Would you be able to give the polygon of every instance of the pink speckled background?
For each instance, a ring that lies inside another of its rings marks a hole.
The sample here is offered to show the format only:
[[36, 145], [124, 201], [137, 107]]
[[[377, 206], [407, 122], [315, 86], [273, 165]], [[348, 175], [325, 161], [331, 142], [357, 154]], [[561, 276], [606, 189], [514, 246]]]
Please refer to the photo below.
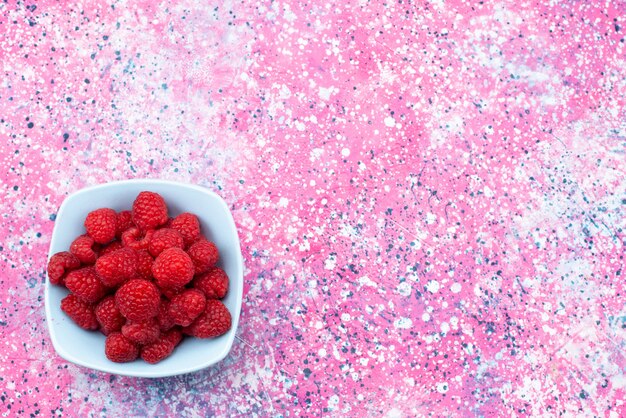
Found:
[[[0, 205], [0, 416], [272, 416], [626, 416], [626, 376], [626, 232], [626, 2], [528, 2], [402, 1], [292, 2], [87, 2], [33, 1], [0, 3]], [[200, 184], [219, 193], [231, 206], [240, 234], [246, 271], [241, 325], [231, 355], [215, 367], [190, 375], [152, 380], [112, 376], [66, 363], [55, 354], [48, 335], [42, 306], [45, 262], [56, 211], [68, 192], [111, 180], [148, 177]]]

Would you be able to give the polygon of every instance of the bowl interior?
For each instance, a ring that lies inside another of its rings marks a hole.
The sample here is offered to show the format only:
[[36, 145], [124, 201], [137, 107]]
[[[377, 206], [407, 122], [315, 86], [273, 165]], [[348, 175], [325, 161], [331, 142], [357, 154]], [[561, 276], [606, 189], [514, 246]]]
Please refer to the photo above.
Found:
[[170, 217], [185, 212], [192, 212], [198, 216], [203, 234], [217, 245], [220, 252], [219, 266], [228, 274], [230, 281], [229, 292], [223, 301], [232, 315], [232, 328], [226, 335], [212, 339], [188, 338], [176, 348], [175, 353], [155, 366], [139, 360], [129, 363], [120, 364], [109, 361], [104, 354], [104, 336], [99, 332], [91, 332], [80, 329], [60, 309], [61, 300], [69, 293], [66, 289], [52, 285], [47, 280], [45, 287], [46, 317], [52, 341], [56, 351], [67, 360], [83, 366], [115, 374], [146, 377], [163, 377], [197, 371], [218, 362], [228, 354], [233, 343], [239, 319], [243, 288], [243, 264], [238, 236], [232, 216], [225, 202], [215, 193], [197, 186], [158, 180], [131, 180], [101, 185], [81, 190], [67, 197], [58, 212], [51, 242], [49, 256], [60, 251], [67, 251], [74, 238], [84, 233], [83, 221], [89, 212], [101, 207], [108, 207], [118, 211], [130, 209], [135, 198], [142, 191], [153, 191], [162, 195], [168, 205]]

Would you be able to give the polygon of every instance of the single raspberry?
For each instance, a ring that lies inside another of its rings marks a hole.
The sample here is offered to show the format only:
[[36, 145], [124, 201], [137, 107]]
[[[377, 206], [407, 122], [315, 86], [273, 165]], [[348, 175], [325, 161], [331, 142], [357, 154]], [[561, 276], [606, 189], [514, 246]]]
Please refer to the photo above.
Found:
[[116, 236], [119, 240], [121, 237], [123, 232], [132, 227], [133, 227], [132, 216], [132, 211], [127, 210], [117, 213], [116, 218]]
[[141, 350], [141, 358], [149, 364], [156, 364], [169, 356], [173, 351], [177, 343], [174, 343], [177, 337], [176, 333], [180, 334], [180, 331], [172, 330], [167, 333], [163, 334], [161, 338], [154, 343], [144, 346]]
[[171, 316], [169, 312], [169, 307], [171, 303], [168, 299], [162, 298], [160, 303], [159, 310], [157, 317], [157, 321], [162, 332], [169, 330], [176, 325], [174, 320]]
[[105, 286], [112, 287], [118, 286], [128, 279], [135, 277], [137, 267], [138, 259], [137, 253], [133, 250], [129, 248], [122, 248], [98, 258], [95, 265], [96, 272]]
[[189, 289], [171, 299], [169, 310], [170, 315], [174, 320], [177, 325], [188, 326], [203, 312], [206, 306], [206, 299], [203, 293], [196, 289]]
[[156, 320], [156, 319], [152, 318], [143, 322], [127, 322], [122, 328], [122, 334], [130, 340], [140, 345], [150, 344], [158, 340], [160, 333], [159, 325]]
[[201, 238], [191, 245], [187, 251], [194, 264], [195, 274], [199, 274], [207, 271], [216, 264], [219, 258], [219, 253], [215, 244], [205, 239]]
[[71, 243], [69, 251], [78, 258], [82, 264], [86, 265], [90, 265], [94, 264], [97, 258], [97, 254], [94, 249], [95, 247], [95, 241], [89, 235], [85, 234], [78, 237]]
[[154, 260], [147, 250], [141, 250], [137, 252], [137, 278], [140, 278], [148, 280], [152, 279], [152, 272], [151, 270]]
[[132, 279], [121, 286], [117, 291], [115, 295], [115, 299], [120, 312], [128, 319], [135, 322], [140, 322], [145, 321], [157, 315], [159, 310], [160, 300], [160, 294], [158, 289], [152, 282], [141, 279]]
[[192, 261], [189, 256], [181, 248], [170, 248], [163, 251], [155, 260], [152, 267], [153, 276], [158, 284], [161, 288], [172, 287], [181, 287], [190, 282], [193, 277], [194, 271], [194, 266]]
[[94, 330], [98, 329], [98, 323], [93, 308], [93, 306], [83, 301], [74, 294], [70, 294], [61, 301], [61, 309], [80, 327], [87, 330]]
[[105, 341], [105, 353], [107, 358], [112, 361], [118, 363], [130, 362], [138, 358], [139, 352], [139, 347], [120, 332], [115, 332], [108, 335]]
[[122, 237], [122, 241], [125, 247], [128, 247], [137, 250], [148, 249], [150, 241], [155, 232], [154, 230], [150, 230], [143, 232], [138, 228], [133, 227], [123, 232]]
[[181, 341], [183, 337], [181, 330], [177, 327], [162, 335], [163, 339], [167, 340], [175, 346], [177, 346]]
[[124, 247], [121, 241], [116, 240], [104, 246], [102, 246], [102, 247], [98, 253], [98, 257], [101, 257], [118, 250]]
[[229, 287], [229, 279], [226, 273], [220, 267], [214, 267], [207, 272], [195, 277], [192, 283], [192, 287], [202, 291], [207, 299], [221, 299], [225, 297]]
[[200, 338], [207, 338], [216, 337], [225, 334], [231, 327], [232, 318], [230, 313], [224, 304], [219, 300], [212, 299], [206, 301], [206, 305], [205, 310], [190, 326], [183, 328], [183, 333]]
[[184, 248], [184, 243], [183, 238], [179, 232], [173, 229], [167, 228], [162, 228], [154, 232], [148, 246], [148, 250], [153, 257], [157, 257], [163, 250], [170, 248]]
[[106, 294], [108, 290], [98, 277], [93, 266], [87, 267], [72, 271], [68, 274], [65, 280], [66, 287], [74, 294], [87, 303], [92, 304], [101, 300]]
[[92, 237], [94, 241], [101, 244], [105, 244], [111, 241], [115, 238], [117, 227], [117, 214], [113, 209], [107, 208], [100, 208], [89, 213], [86, 218], [84, 224], [88, 235]]
[[197, 240], [201, 234], [199, 221], [196, 215], [187, 212], [179, 215], [174, 218], [171, 222], [171, 227], [179, 232], [182, 236], [184, 240], [185, 247], [187, 247]]
[[168, 221], [168, 212], [166, 204], [162, 196], [156, 193], [147, 191], [143, 191], [138, 195], [133, 204], [132, 209], [132, 217], [134, 224], [142, 230], [146, 230], [155, 229], [164, 224]]
[[51, 284], [60, 285], [64, 285], [65, 274], [80, 267], [80, 260], [74, 255], [69, 252], [65, 251], [63, 252], [58, 252], [51, 256], [47, 266], [47, 272]]
[[187, 289], [184, 287], [171, 287], [173, 288], [167, 287], [163, 287], [165, 288], [160, 288], [162, 295], [164, 295], [167, 299], [171, 300], [176, 296], [180, 294]]
[[100, 325], [100, 329], [104, 335], [108, 335], [113, 332], [119, 332], [126, 321], [116, 304], [114, 296], [108, 296], [97, 305], [95, 309], [95, 313], [97, 320]]

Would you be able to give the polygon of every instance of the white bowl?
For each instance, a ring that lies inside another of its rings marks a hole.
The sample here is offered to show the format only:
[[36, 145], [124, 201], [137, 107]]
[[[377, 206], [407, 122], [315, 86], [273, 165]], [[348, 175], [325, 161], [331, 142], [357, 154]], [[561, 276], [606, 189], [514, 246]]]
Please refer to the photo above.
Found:
[[154, 365], [138, 360], [128, 363], [114, 363], [107, 359], [104, 352], [105, 337], [100, 332], [88, 331], [79, 328], [60, 308], [61, 300], [69, 293], [65, 288], [53, 285], [47, 280], [45, 284], [45, 302], [47, 323], [53, 345], [59, 355], [70, 362], [93, 369], [120, 375], [155, 378], [183, 374], [200, 370], [219, 362], [229, 353], [235, 337], [241, 310], [243, 287], [243, 262], [238, 235], [233, 218], [225, 202], [216, 194], [201, 187], [168, 181], [142, 179], [114, 182], [83, 189], [68, 196], [61, 205], [57, 215], [48, 256], [61, 251], [67, 251], [74, 238], [85, 233], [83, 222], [89, 212], [101, 207], [108, 207], [117, 211], [130, 210], [134, 200], [141, 191], [157, 192], [163, 196], [168, 206], [170, 217], [185, 212], [192, 212], [198, 216], [203, 234], [217, 245], [221, 255], [218, 266], [225, 270], [230, 280], [229, 291], [223, 301], [232, 315], [232, 327], [225, 335], [212, 339], [186, 338], [168, 358]]

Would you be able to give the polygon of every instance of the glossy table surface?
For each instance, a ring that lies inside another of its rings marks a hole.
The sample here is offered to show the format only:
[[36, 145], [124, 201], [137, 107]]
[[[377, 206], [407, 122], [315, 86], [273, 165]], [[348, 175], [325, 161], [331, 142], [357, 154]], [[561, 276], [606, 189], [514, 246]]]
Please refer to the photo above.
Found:
[[[86, 2], [70, 5], [54, 1], [0, 4], [0, 206], [0, 416], [284, 416], [625, 416], [626, 318], [624, 243], [626, 239], [626, 59], [624, 2], [473, 2], [455, 1], [412, 2], [404, 1], [217, 2], [208, 6], [191, 1]], [[221, 195], [230, 206], [238, 228], [246, 268], [240, 327], [231, 354], [218, 365], [194, 374], [153, 380], [108, 375], [68, 363], [53, 352], [44, 317], [43, 296], [46, 258], [56, 213], [65, 196], [85, 186], [129, 178], [162, 178], [201, 185]]]

